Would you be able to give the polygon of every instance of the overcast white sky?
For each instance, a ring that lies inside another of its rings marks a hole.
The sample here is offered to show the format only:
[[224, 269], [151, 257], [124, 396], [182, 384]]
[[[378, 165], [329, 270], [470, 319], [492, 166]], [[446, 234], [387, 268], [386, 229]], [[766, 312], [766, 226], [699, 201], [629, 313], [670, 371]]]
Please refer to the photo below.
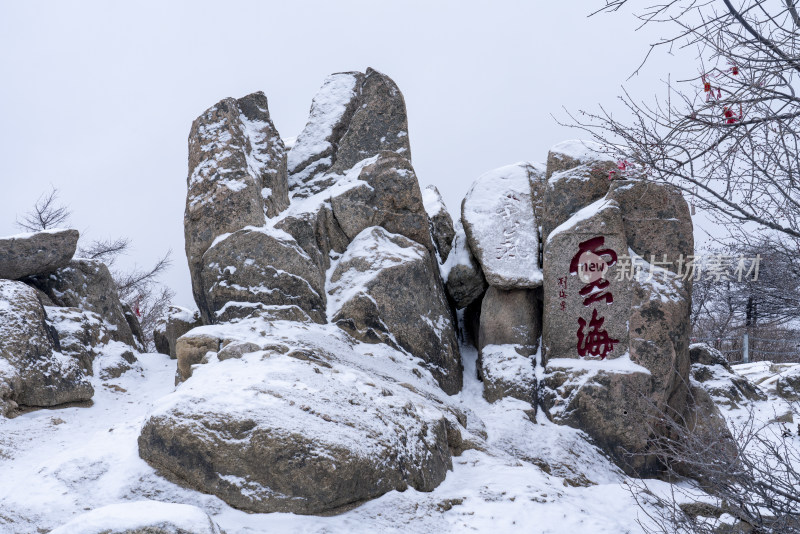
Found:
[[658, 56], [633, 82], [626, 82], [659, 30], [653, 27], [638, 32], [630, 12], [586, 18], [604, 0], [453, 2], [284, 1], [278, 2], [0, 2], [0, 173], [0, 235], [16, 234], [15, 216], [25, 211], [52, 183], [73, 211], [72, 225], [91, 238], [129, 236], [135, 248], [125, 263], [147, 265], [171, 247], [175, 263], [164, 280], [177, 292], [177, 303], [193, 305], [182, 228], [187, 172], [187, 137], [192, 120], [220, 99], [264, 90], [273, 119], [283, 138], [296, 135], [304, 126], [312, 97], [327, 73], [373, 67], [391, 76], [404, 93], [408, 110], [413, 163], [422, 185], [437, 184], [454, 216], [471, 181], [487, 170], [522, 160], [544, 161], [549, 145], [580, 134], [558, 126], [550, 114], [563, 116], [562, 105], [573, 110], [604, 105], [613, 108], [623, 82], [643, 96], [655, 95], [670, 63]]

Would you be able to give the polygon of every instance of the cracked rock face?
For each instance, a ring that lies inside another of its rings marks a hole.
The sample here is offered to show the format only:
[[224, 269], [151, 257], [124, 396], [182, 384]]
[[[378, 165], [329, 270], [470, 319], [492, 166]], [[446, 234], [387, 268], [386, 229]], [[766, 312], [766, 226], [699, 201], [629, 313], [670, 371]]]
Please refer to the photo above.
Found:
[[249, 226], [263, 226], [267, 217], [274, 217], [289, 205], [285, 147], [270, 118], [266, 98], [260, 91], [239, 99], [227, 98], [210, 108], [194, 121], [189, 137], [189, 160], [188, 189], [184, 219], [186, 248], [195, 299], [202, 312], [205, 307], [205, 292], [200, 276], [203, 255], [217, 238]]

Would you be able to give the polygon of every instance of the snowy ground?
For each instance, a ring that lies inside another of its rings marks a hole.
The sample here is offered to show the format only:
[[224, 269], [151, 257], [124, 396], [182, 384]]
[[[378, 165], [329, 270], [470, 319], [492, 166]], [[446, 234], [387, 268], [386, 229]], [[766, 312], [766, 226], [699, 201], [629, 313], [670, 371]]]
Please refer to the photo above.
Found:
[[[192, 504], [206, 510], [228, 534], [272, 532], [333, 533], [368, 532], [455, 532], [622, 533], [643, 531], [637, 523], [640, 512], [626, 486], [627, 479], [577, 431], [549, 424], [540, 415], [538, 424], [529, 420], [530, 405], [510, 398], [491, 405], [482, 399], [482, 384], [475, 379], [475, 350], [464, 348], [465, 386], [456, 401], [474, 410], [485, 423], [488, 436], [486, 451], [468, 451], [454, 460], [454, 469], [433, 493], [414, 491], [392, 492], [341, 515], [329, 517], [300, 516], [289, 514], [249, 514], [231, 508], [218, 498], [186, 489], [164, 480], [138, 456], [136, 439], [151, 404], [174, 389], [175, 361], [159, 354], [140, 355], [141, 370], [132, 370], [117, 379], [105, 381], [93, 377], [96, 392], [93, 406], [34, 411], [0, 423], [0, 531], [20, 533], [46, 532], [81, 513], [107, 504], [144, 500]], [[652, 480], [650, 490], [667, 491], [667, 484]]]

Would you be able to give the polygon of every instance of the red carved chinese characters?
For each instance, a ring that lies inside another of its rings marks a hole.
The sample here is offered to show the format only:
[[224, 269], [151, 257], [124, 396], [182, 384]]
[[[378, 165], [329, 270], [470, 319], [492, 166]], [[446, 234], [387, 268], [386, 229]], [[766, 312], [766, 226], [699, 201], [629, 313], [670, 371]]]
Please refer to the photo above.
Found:
[[[617, 259], [616, 251], [603, 247], [606, 239], [602, 236], [598, 236], [580, 243], [577, 251], [570, 264], [570, 274], [577, 274], [579, 279], [585, 284], [579, 291], [579, 295], [585, 297], [582, 304], [587, 307], [598, 302], [605, 302], [608, 306], [614, 302], [613, 294], [608, 289], [610, 281], [605, 279], [605, 275], [610, 267], [616, 264]], [[577, 346], [578, 354], [582, 357], [590, 356], [605, 359], [609, 352], [613, 351], [615, 345], [619, 340], [611, 338], [607, 331], [602, 328], [605, 318], [599, 316], [596, 307], [589, 322], [587, 331], [587, 320], [578, 317]]]
[[605, 359], [608, 353], [613, 351], [614, 346], [619, 340], [611, 338], [606, 330], [601, 330], [605, 319], [604, 317], [597, 318], [597, 309], [593, 309], [592, 317], [588, 324], [589, 328], [588, 332], [584, 334], [584, 330], [587, 325], [586, 321], [582, 318], [578, 318], [578, 322], [579, 326], [577, 334], [578, 340], [577, 348], [579, 356], [584, 357], [588, 355]]

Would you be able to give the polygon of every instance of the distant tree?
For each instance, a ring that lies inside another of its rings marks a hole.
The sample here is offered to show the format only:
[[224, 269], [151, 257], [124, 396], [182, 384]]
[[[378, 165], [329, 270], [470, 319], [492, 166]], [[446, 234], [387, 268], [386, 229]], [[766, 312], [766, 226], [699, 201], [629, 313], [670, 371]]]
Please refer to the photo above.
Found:
[[30, 231], [37, 231], [55, 228], [63, 225], [68, 221], [71, 214], [70, 210], [58, 201], [58, 190], [52, 185], [50, 191], [43, 193], [38, 199], [32, 208], [15, 221], [19, 228]]
[[[121, 300], [132, 308], [137, 315], [146, 339], [147, 350], [155, 350], [152, 334], [156, 323], [166, 310], [174, 297], [174, 292], [159, 282], [159, 277], [171, 266], [171, 250], [163, 256], [151, 267], [146, 269], [137, 267], [127, 270], [115, 268], [119, 257], [129, 252], [131, 243], [127, 237], [94, 240], [85, 245], [83, 235], [75, 256], [102, 261], [109, 267]], [[53, 188], [40, 197], [33, 208], [17, 219], [18, 226], [30, 231], [39, 231], [68, 224], [71, 213], [70, 209], [58, 201], [58, 189]]]

